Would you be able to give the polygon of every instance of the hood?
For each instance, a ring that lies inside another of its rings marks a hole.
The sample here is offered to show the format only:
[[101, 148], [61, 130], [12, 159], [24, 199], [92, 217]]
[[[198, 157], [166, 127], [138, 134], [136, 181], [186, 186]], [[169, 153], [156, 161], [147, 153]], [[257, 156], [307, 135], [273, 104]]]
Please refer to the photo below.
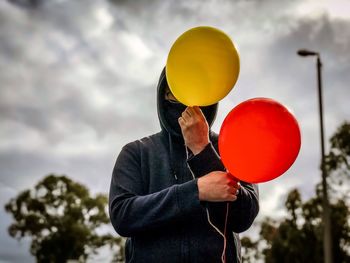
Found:
[[[164, 103], [165, 105], [165, 91], [168, 86], [168, 84], [166, 78], [165, 68], [164, 68], [160, 76], [157, 89], [157, 106], [158, 116], [162, 130], [164, 130], [169, 133], [169, 135], [182, 138], [182, 134], [178, 132], [169, 125], [166, 114], [167, 114], [165, 110]], [[209, 127], [211, 127], [216, 117], [218, 107], [218, 103], [209, 106], [201, 107], [200, 107], [205, 116], [208, 123]]]

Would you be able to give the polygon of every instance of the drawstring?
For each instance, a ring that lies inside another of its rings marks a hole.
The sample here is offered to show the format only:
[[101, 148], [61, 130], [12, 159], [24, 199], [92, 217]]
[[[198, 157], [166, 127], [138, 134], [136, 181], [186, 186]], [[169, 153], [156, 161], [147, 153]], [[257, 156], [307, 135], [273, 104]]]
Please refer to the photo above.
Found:
[[[170, 169], [171, 173], [174, 177], [177, 181], [178, 179], [175, 168], [173, 148], [172, 138], [169, 132], [168, 134], [169, 147], [170, 155]], [[187, 160], [189, 156], [188, 149], [185, 144], [186, 157], [186, 161]], [[195, 177], [193, 173], [188, 164], [187, 165], [187, 166], [191, 173], [193, 179], [195, 179]]]
[[[224, 228], [224, 233], [221, 232], [218, 227], [215, 226], [212, 222], [210, 218], [210, 215], [208, 207], [206, 207], [207, 219], [209, 224], [222, 236], [224, 240], [224, 244], [223, 251], [221, 257], [221, 259], [222, 263], [226, 263], [226, 255], [225, 257], [227, 244], [226, 233], [227, 225], [229, 209], [229, 202], [227, 202], [226, 207], [225, 223]], [[173, 155], [173, 151], [172, 138], [169, 132], [168, 135], [169, 142], [170, 160], [170, 168], [171, 172], [176, 180], [177, 181], [178, 179], [176, 174], [174, 160]], [[187, 166], [191, 173], [193, 179], [195, 179], [195, 175], [194, 175], [187, 162]], [[185, 144], [186, 155], [186, 159], [188, 159], [189, 154], [188, 149]]]
[[173, 154], [173, 148], [172, 139], [170, 133], [168, 133], [169, 149], [170, 153], [169, 158], [170, 156], [170, 171], [172, 175], [173, 175], [176, 181], [178, 180], [177, 174], [176, 173], [174, 161]]
[[[187, 146], [185, 144], [186, 156], [186, 160], [188, 160], [189, 156], [189, 154]], [[190, 167], [187, 162], [187, 166], [191, 173], [193, 179], [195, 179], [195, 176]]]

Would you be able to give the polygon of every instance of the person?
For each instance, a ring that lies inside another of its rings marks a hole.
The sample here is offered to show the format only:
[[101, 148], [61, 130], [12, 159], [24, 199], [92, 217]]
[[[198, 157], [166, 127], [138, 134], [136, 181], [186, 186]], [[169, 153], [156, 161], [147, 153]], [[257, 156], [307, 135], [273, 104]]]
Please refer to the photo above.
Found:
[[225, 169], [218, 154], [218, 135], [210, 130], [216, 116], [218, 104], [202, 107], [187, 107], [178, 102], [169, 89], [163, 69], [157, 88], [157, 108], [161, 131], [155, 134], [127, 144], [123, 147], [116, 161], [111, 180], [109, 199], [109, 208], [111, 223], [119, 235], [126, 237], [125, 252], [126, 262], [198, 262], [241, 262], [239, 233], [248, 229], [252, 224], [259, 211], [258, 186], [243, 182], [237, 182]]

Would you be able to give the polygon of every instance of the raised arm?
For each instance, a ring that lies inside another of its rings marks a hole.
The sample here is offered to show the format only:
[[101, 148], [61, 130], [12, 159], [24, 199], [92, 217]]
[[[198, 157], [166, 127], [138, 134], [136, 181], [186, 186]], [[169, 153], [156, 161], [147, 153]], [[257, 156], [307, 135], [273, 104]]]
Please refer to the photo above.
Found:
[[[259, 209], [259, 198], [257, 185], [249, 184], [250, 183], [240, 182], [241, 186], [238, 192], [237, 199], [232, 200], [228, 200], [230, 205], [229, 214], [229, 228], [238, 233], [246, 230], [250, 227], [258, 213]], [[210, 176], [213, 171], [223, 171], [222, 176], [228, 176], [219, 156], [211, 142], [199, 153], [189, 158], [188, 163], [192, 171], [200, 180], [206, 176]], [[223, 223], [225, 214], [222, 212], [225, 211], [226, 203], [220, 202], [207, 202], [208, 206], [214, 219], [214, 221]]]

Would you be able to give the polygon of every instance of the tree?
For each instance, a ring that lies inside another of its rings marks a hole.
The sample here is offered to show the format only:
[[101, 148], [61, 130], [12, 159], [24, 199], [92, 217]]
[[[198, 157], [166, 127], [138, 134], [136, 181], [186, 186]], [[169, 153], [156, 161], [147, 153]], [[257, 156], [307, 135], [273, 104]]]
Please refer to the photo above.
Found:
[[242, 251], [242, 258], [243, 262], [248, 263], [253, 263], [260, 258], [260, 256], [258, 248], [258, 241], [253, 242], [249, 237], [242, 237], [241, 241]]
[[337, 130], [335, 134], [331, 137], [330, 142], [330, 150], [329, 154], [325, 157], [325, 167], [328, 175], [328, 179], [330, 194], [333, 199], [341, 199], [345, 201], [349, 207], [350, 203], [350, 122], [344, 122]]
[[98, 248], [108, 244], [112, 246], [117, 245], [121, 242], [121, 238], [115, 237], [109, 234], [99, 235], [96, 230], [100, 227], [109, 223], [109, 219], [107, 215], [107, 197], [101, 193], [92, 198], [88, 189], [83, 185], [73, 181], [65, 176], [48, 175], [32, 189], [26, 190], [18, 194], [16, 198], [11, 199], [5, 206], [6, 211], [13, 215], [14, 221], [8, 229], [10, 236], [20, 239], [26, 236], [31, 237], [32, 241], [30, 250], [31, 254], [35, 256], [38, 262], [51, 262], [64, 263], [69, 259], [82, 260], [86, 260], [90, 254], [96, 253]]
[[[322, 204], [322, 199], [319, 194], [313, 198], [303, 203], [300, 200], [300, 195], [297, 189], [290, 191], [285, 204], [288, 211], [288, 217], [280, 222], [273, 222], [267, 219], [262, 223], [260, 235], [262, 239], [267, 241], [267, 245], [263, 251], [265, 262], [291, 262], [302, 263], [306, 262], [323, 263], [323, 243]], [[331, 215], [334, 262], [350, 262], [350, 255], [349, 251], [350, 239], [350, 226], [349, 222], [350, 216], [349, 207], [345, 204], [344, 200], [339, 200], [331, 205]]]
[[[242, 242], [242, 245], [248, 244], [247, 249], [255, 248], [257, 257], [261, 254], [266, 263], [285, 262], [305, 263], [308, 262], [319, 263], [323, 262], [323, 228], [322, 215], [323, 211], [322, 202], [322, 186], [320, 183], [316, 185], [316, 195], [303, 203], [299, 192], [296, 188], [288, 193], [285, 204], [287, 212], [287, 217], [279, 221], [275, 221], [269, 218], [265, 218], [261, 224], [260, 238], [257, 242], [249, 241]], [[349, 164], [350, 158], [350, 124], [346, 122], [338, 128], [334, 135], [330, 139], [331, 145], [331, 149], [325, 160], [325, 165], [328, 176], [327, 180], [331, 191], [331, 195], [332, 199], [330, 205], [331, 212], [333, 252], [334, 262], [350, 262], [350, 218], [349, 195], [349, 184], [345, 183], [350, 181], [350, 168]]]

